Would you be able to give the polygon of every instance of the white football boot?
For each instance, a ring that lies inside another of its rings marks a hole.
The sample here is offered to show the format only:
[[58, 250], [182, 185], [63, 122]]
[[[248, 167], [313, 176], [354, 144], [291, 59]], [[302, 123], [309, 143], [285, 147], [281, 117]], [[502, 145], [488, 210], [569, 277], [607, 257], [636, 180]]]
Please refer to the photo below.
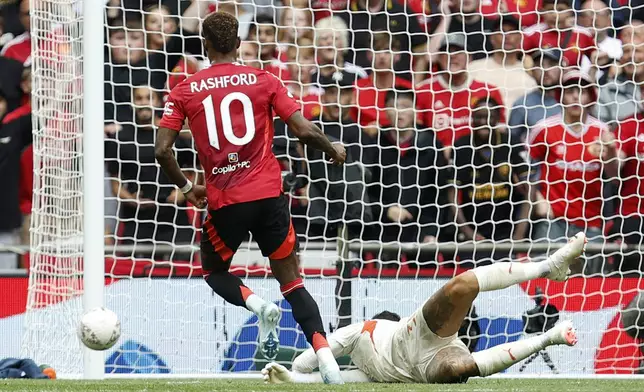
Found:
[[563, 281], [567, 280], [570, 270], [569, 266], [575, 262], [584, 252], [587, 239], [584, 233], [579, 233], [570, 238], [567, 244], [548, 257], [546, 262], [549, 263], [550, 269], [550, 273], [546, 277], [555, 281]]
[[259, 316], [258, 314], [259, 324], [259, 345], [261, 353], [267, 360], [272, 361], [277, 357], [279, 350], [279, 336], [277, 330], [281, 316], [280, 308], [275, 304], [271, 302], [266, 302], [262, 307]]
[[573, 325], [572, 321], [567, 320], [558, 323], [552, 328], [545, 333], [549, 338], [552, 345], [561, 345], [574, 346], [578, 340], [576, 334], [576, 330]]

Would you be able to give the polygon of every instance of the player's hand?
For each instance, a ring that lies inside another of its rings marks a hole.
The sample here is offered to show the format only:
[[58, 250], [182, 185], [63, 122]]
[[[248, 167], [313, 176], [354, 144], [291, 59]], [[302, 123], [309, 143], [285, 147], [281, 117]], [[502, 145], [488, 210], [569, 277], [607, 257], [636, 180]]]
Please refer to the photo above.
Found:
[[166, 199], [167, 204], [168, 203], [180, 205], [184, 203], [186, 199], [185, 195], [178, 189], [174, 189], [171, 193]]
[[193, 205], [200, 209], [206, 208], [207, 202], [206, 191], [206, 187], [201, 185], [193, 185], [193, 187], [190, 191], [185, 194], [185, 198]]
[[393, 206], [388, 208], [387, 212], [387, 216], [391, 221], [401, 223], [413, 219], [413, 215], [408, 211], [404, 208], [399, 206]]
[[423, 240], [424, 243], [436, 243], [437, 241], [436, 237], [431, 235], [428, 235], [424, 237]]
[[613, 61], [612, 60], [608, 54], [608, 53], [602, 50], [598, 49], [593, 52], [590, 59], [593, 66], [594, 65], [600, 67], [606, 66], [609, 62]]
[[346, 159], [346, 151], [344, 147], [341, 143], [333, 143], [334, 153], [332, 157], [331, 158], [331, 163], [337, 166], [340, 166], [344, 164]]
[[283, 366], [275, 362], [271, 362], [264, 367], [261, 372], [263, 376], [264, 382], [268, 384], [274, 384], [289, 383], [293, 382], [292, 376], [290, 371]]
[[141, 208], [147, 209], [148, 208], [154, 208], [156, 204], [154, 200], [142, 197], [142, 193], [140, 190], [135, 196], [134, 202]]

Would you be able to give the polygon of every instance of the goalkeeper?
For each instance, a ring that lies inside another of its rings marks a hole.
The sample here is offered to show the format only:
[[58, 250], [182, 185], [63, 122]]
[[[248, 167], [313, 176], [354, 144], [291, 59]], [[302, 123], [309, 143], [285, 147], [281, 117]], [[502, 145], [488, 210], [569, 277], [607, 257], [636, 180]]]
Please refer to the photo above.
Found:
[[[498, 290], [543, 276], [556, 281], [565, 281], [570, 273], [569, 266], [583, 254], [587, 240], [582, 232], [570, 239], [567, 244], [541, 263], [500, 263], [476, 268], [453, 278], [419, 308], [414, 314], [397, 322], [385, 320], [371, 320], [340, 328], [327, 340], [335, 357], [349, 355], [358, 370], [341, 371], [344, 382], [378, 382], [455, 383], [464, 382], [471, 377], [485, 377], [502, 371], [550, 345], [564, 345], [573, 346], [577, 341], [575, 329], [570, 321], [562, 321], [543, 334], [514, 342], [502, 344], [486, 350], [470, 354], [467, 348], [456, 335], [478, 292]], [[276, 363], [270, 363], [261, 371], [267, 383], [322, 383], [319, 373], [313, 371], [318, 365], [314, 349], [309, 349], [296, 358], [291, 371]]]

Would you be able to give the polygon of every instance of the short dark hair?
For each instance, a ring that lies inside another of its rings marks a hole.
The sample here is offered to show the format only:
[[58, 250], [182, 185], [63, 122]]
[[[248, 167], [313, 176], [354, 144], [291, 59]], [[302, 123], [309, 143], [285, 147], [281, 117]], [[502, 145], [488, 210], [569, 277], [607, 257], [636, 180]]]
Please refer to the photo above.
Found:
[[229, 53], [235, 50], [237, 45], [239, 23], [235, 16], [225, 12], [214, 12], [207, 16], [203, 22], [202, 26], [203, 30], [203, 36], [207, 43], [216, 51], [220, 53]]
[[398, 314], [388, 311], [384, 311], [374, 315], [372, 319], [376, 320], [379, 319], [392, 321], [397, 322], [401, 320], [401, 318]]
[[373, 32], [373, 50], [382, 50], [399, 51], [401, 47], [401, 43], [397, 36], [392, 35], [389, 31], [383, 30], [380, 30]]
[[277, 35], [277, 26], [275, 23], [274, 19], [270, 16], [262, 14], [260, 14], [255, 17], [254, 21], [250, 24], [249, 29], [249, 35], [256, 34], [257, 34], [257, 26], [260, 25], [270, 25], [274, 30]]
[[143, 26], [140, 18], [126, 18], [122, 17], [114, 20], [107, 26], [108, 32], [108, 37], [120, 32], [126, 33], [129, 31], [138, 31], [143, 33]]
[[387, 91], [385, 101], [388, 106], [390, 101], [396, 102], [395, 101], [400, 98], [407, 98], [415, 102], [415, 95], [414, 91], [410, 89], [398, 88], [395, 87], [394, 89]]
[[471, 109], [477, 109], [475, 108], [486, 106], [494, 110], [496, 110], [500, 109], [500, 105], [494, 98], [489, 95], [486, 96], [477, 98], [476, 97], [472, 98], [471, 103]]

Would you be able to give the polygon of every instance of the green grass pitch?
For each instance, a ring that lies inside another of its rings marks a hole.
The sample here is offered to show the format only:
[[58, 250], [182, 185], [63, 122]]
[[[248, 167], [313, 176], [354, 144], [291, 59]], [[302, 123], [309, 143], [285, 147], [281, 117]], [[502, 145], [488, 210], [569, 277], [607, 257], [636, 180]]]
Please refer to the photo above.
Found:
[[139, 380], [78, 381], [60, 380], [51, 381], [41, 380], [0, 380], [0, 391], [7, 392], [22, 391], [63, 392], [114, 392], [118, 391], [155, 392], [159, 391], [176, 392], [205, 392], [278, 391], [282, 392], [319, 391], [355, 392], [368, 391], [378, 392], [383, 391], [434, 391], [457, 392], [461, 391], [494, 392], [508, 391], [525, 392], [533, 391], [558, 392], [592, 392], [599, 391], [622, 392], [644, 392], [644, 379], [639, 380], [545, 379], [507, 379], [491, 379], [471, 380], [467, 384], [457, 385], [386, 384], [352, 384], [341, 386], [330, 386], [314, 384], [298, 384], [266, 385], [259, 381], [233, 380], [191, 380], [187, 379]]

